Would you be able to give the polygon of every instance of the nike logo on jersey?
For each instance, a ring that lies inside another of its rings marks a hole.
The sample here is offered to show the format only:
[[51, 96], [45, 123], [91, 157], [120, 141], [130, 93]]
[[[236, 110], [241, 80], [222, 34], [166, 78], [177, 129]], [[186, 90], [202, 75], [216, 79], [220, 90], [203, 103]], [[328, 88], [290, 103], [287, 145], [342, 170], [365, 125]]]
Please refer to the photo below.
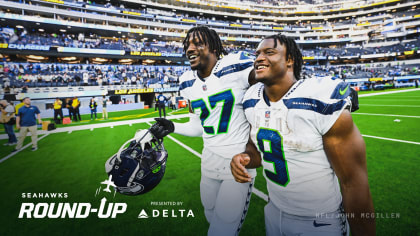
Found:
[[343, 90], [342, 91], [340, 87], [339, 91], [340, 95], [344, 95], [348, 89], [350, 87], [348, 86]]
[[316, 227], [327, 226], [332, 224], [321, 223], [317, 223], [314, 219], [313, 224], [313, 226]]

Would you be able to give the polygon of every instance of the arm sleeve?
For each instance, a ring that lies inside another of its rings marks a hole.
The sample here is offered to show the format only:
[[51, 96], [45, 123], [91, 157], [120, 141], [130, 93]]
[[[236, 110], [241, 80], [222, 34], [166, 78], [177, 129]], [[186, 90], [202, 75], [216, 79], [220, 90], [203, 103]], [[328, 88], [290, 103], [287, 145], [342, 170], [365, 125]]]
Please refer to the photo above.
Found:
[[320, 94], [318, 107], [323, 107], [318, 112], [314, 113], [314, 121], [318, 129], [322, 135], [326, 134], [329, 130], [335, 123], [342, 113], [351, 102], [351, 101], [349, 96], [351, 92], [350, 87], [346, 82], [339, 82], [342, 80], [327, 80], [322, 83], [322, 87], [317, 90], [317, 93]]
[[201, 122], [198, 116], [194, 114], [191, 113], [189, 122], [183, 123], [174, 123], [175, 130], [174, 128], [174, 133], [186, 136], [193, 137], [197, 137], [202, 136], [203, 130], [202, 125], [201, 127]]

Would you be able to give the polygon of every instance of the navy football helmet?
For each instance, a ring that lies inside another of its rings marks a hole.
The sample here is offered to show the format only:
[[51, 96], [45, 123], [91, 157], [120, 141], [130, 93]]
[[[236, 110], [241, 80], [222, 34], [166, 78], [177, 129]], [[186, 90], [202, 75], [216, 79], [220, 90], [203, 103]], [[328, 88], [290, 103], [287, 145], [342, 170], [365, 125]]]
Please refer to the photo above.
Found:
[[[129, 140], [122, 145], [117, 153], [107, 160], [105, 164], [105, 169], [108, 175], [113, 177], [111, 179], [116, 186], [116, 191], [125, 195], [137, 195], [146, 193], [156, 187], [164, 176], [168, 154], [163, 145], [163, 139], [158, 139], [148, 130], [138, 130], [136, 133], [134, 138]], [[127, 143], [130, 146], [126, 147]]]

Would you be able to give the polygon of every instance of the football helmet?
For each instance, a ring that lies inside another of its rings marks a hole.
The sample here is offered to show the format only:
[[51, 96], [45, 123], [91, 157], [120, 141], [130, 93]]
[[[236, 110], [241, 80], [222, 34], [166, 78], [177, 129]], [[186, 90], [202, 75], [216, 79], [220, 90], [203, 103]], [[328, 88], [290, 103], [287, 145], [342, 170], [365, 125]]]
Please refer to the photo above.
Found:
[[[106, 161], [105, 166], [106, 173], [110, 176], [112, 175], [111, 179], [116, 186], [116, 191], [125, 195], [136, 195], [143, 194], [150, 191], [158, 185], [164, 176], [168, 154], [163, 145], [163, 139], [156, 138], [149, 130], [138, 130], [136, 133], [134, 138], [127, 141], [120, 147], [119, 151]], [[129, 143], [128, 147], [125, 146]]]

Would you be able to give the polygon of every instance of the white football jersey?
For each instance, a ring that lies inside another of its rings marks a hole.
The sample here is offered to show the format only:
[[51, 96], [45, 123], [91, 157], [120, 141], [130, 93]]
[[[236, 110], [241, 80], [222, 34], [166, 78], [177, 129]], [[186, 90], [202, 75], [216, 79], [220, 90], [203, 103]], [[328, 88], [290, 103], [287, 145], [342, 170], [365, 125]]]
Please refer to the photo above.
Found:
[[305, 216], [313, 216], [319, 213], [333, 212], [338, 209], [342, 201], [338, 180], [328, 160], [324, 150], [322, 136], [327, 133], [345, 108], [350, 105], [350, 90], [349, 85], [341, 80], [312, 78], [297, 81], [284, 96], [277, 102], [270, 102], [264, 91], [264, 84], [259, 83], [251, 87], [247, 92], [243, 101], [243, 105], [247, 119], [251, 126], [251, 138], [262, 154], [263, 173], [266, 179], [270, 199], [276, 207], [290, 214]]
[[[227, 55], [220, 59], [214, 67], [209, 77], [202, 79], [197, 75], [197, 71], [186, 71], [180, 78], [180, 92], [182, 96], [189, 100], [194, 113], [200, 118], [203, 129], [203, 136], [204, 146], [202, 164], [202, 171], [206, 172], [225, 172], [224, 175], [231, 177], [229, 162], [234, 155], [243, 152], [249, 137], [249, 125], [245, 117], [242, 105], [242, 100], [245, 93], [249, 87], [248, 78], [250, 73], [253, 68], [253, 60], [247, 56], [247, 52], [239, 52]], [[213, 154], [212, 160], [207, 160], [204, 152], [209, 151], [225, 159], [216, 161]]]

